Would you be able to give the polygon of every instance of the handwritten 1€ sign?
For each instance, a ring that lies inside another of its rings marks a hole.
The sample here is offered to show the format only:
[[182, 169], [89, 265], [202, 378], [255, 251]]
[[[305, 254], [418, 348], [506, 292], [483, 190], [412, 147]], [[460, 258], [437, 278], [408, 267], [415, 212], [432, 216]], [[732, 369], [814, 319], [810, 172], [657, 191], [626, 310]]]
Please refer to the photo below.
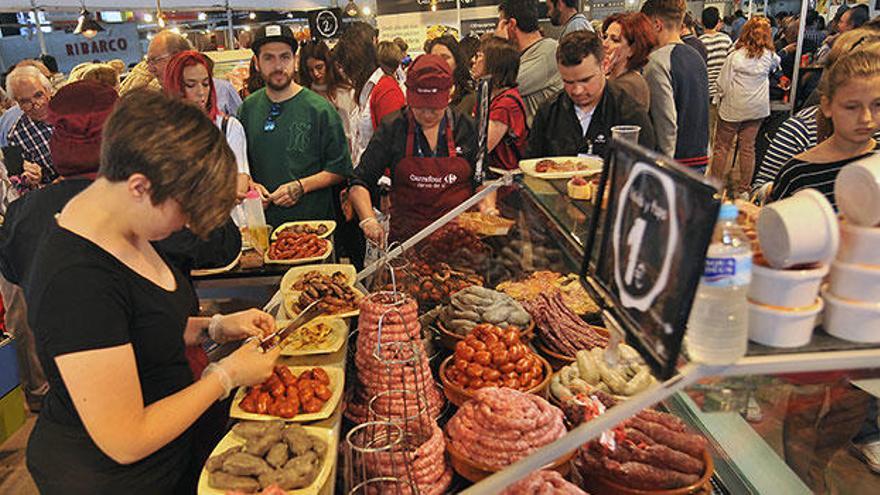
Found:
[[663, 174], [645, 163], [635, 163], [621, 191], [615, 214], [612, 236], [614, 259], [613, 271], [621, 302], [624, 307], [647, 311], [666, 287], [669, 280], [674, 251], [679, 239], [679, 227], [676, 212], [675, 182], [667, 175]]

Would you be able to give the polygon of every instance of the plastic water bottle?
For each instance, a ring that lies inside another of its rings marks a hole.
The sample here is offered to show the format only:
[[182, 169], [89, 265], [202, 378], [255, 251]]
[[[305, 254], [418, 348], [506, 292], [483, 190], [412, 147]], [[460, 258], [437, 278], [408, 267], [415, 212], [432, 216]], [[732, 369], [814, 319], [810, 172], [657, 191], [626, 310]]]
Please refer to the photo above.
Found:
[[750, 241], [737, 223], [738, 207], [727, 203], [722, 205], [712, 241], [707, 253], [705, 267], [690, 314], [686, 335], [687, 350], [692, 360], [708, 364], [728, 364], [734, 362], [745, 355], [748, 341], [748, 313], [747, 292], [751, 279], [752, 257]]

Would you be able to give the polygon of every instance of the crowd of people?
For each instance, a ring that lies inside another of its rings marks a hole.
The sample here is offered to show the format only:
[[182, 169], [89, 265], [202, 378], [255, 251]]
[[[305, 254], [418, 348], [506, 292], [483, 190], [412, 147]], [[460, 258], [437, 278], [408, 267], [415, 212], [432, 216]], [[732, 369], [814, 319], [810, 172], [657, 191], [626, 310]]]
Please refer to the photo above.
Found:
[[[475, 119], [477, 81], [490, 80], [487, 167], [514, 170], [522, 158], [606, 153], [614, 125], [639, 125], [639, 143], [730, 185], [732, 195], [755, 193], [772, 201], [813, 186], [833, 200], [832, 181], [841, 167], [874, 151], [880, 132], [880, 22], [870, 19], [864, 4], [841, 9], [828, 25], [813, 10], [805, 17], [804, 55], [821, 70], [803, 78], [802, 105], [776, 129], [771, 127], [771, 98], [788, 91], [800, 21], [795, 15], [723, 17], [715, 6], [691, 15], [684, 0], [647, 0], [638, 12], [620, 12], [593, 26], [571, 0], [547, 0], [548, 15], [562, 33], [557, 41], [540, 29], [538, 0], [501, 0], [495, 32], [459, 40], [449, 33], [427, 41], [414, 59], [403, 39], [385, 40], [369, 23], [351, 23], [338, 40], [299, 42], [287, 25], [268, 24], [252, 33], [250, 75], [240, 90], [213, 74], [213, 61], [178, 34], [165, 30], [152, 38], [145, 60], [123, 77], [118, 62], [83, 64], [64, 79], [50, 59], [21, 61], [6, 75], [0, 120], [2, 212], [6, 218], [0, 230], [0, 289], [9, 309], [6, 322], [18, 335], [28, 407], [41, 412], [28, 449], [28, 467], [42, 493], [84, 493], [117, 489], [130, 493], [191, 493], [201, 445], [213, 446], [210, 413], [234, 386], [258, 383], [268, 376], [277, 353], [262, 354], [250, 343], [217, 363], [209, 363], [200, 345], [209, 339], [229, 342], [272, 329], [275, 321], [260, 310], [201, 318], [188, 274], [191, 268], [224, 264], [240, 250], [242, 214], [237, 205], [251, 190], [260, 193], [269, 225], [298, 220], [336, 220], [338, 251], [361, 267], [366, 245], [405, 240], [474, 194], [478, 145]], [[491, 196], [478, 207], [487, 214], [497, 214], [497, 197]], [[758, 153], [763, 130], [769, 141], [765, 153]], [[63, 480], [54, 468], [67, 465]]]

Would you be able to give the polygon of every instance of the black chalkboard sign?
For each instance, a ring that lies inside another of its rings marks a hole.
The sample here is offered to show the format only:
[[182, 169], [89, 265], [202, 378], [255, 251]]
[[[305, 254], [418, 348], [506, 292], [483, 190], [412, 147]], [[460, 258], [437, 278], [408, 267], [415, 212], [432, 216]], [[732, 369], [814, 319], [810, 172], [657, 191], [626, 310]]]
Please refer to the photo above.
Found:
[[606, 311], [625, 332], [628, 340], [663, 379], [674, 374], [692, 302], [703, 271], [705, 256], [717, 218], [720, 202], [717, 189], [710, 180], [642, 147], [614, 139], [607, 155], [589, 231], [582, 270], [582, 280], [587, 290], [606, 307]]
[[309, 27], [312, 37], [317, 40], [324, 39], [331, 39], [341, 36], [343, 29], [341, 8], [329, 8], [318, 10], [310, 11], [308, 15]]

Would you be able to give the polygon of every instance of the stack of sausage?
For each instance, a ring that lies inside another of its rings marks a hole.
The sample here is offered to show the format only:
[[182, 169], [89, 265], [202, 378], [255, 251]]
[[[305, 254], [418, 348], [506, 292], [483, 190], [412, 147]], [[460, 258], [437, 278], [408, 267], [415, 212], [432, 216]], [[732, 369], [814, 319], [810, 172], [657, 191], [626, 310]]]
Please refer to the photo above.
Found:
[[[405, 427], [407, 436], [406, 451], [394, 455], [406, 456], [412, 469], [404, 473], [391, 471], [405, 465], [402, 457], [395, 462], [373, 462], [365, 468], [376, 475], [411, 479], [418, 487], [420, 493], [433, 494], [443, 493], [451, 483], [452, 473], [445, 460], [446, 442], [434, 418], [439, 415], [444, 400], [433, 377], [421, 337], [421, 329], [418, 319], [418, 306], [415, 300], [407, 295], [402, 303], [394, 304], [394, 296], [378, 293], [364, 298], [361, 302], [355, 359], [358, 383], [345, 415], [357, 424], [369, 420], [390, 421]], [[394, 345], [400, 343], [413, 343], [416, 354], [414, 362], [407, 362], [413, 355], [410, 346]]]
[[[385, 452], [365, 457], [369, 477], [378, 478], [385, 477], [403, 480], [411, 479], [418, 488], [418, 493], [422, 495], [440, 495], [447, 490], [452, 480], [453, 472], [446, 462], [445, 455], [446, 442], [442, 431], [435, 423], [431, 425], [430, 435], [426, 441], [413, 451], [406, 452], [402, 451]], [[384, 492], [389, 493], [393, 490], [396, 495], [418, 495], [414, 493], [410, 494], [406, 488], [400, 489], [402, 485], [396, 485], [379, 491], [378, 495]], [[411, 467], [407, 470], [407, 464]]]
[[[653, 490], [681, 488], [698, 482], [706, 470], [704, 455], [707, 445], [705, 437], [689, 432], [683, 421], [676, 416], [647, 408], [615, 429], [622, 434], [617, 435], [615, 445], [609, 446], [596, 439], [582, 446], [577, 464], [585, 476], [601, 476], [626, 487], [637, 489]], [[604, 394], [601, 399], [606, 406], [613, 405], [613, 400]]]
[[574, 357], [579, 350], [597, 347], [607, 347], [609, 338], [606, 331], [590, 325], [585, 322], [564, 303], [561, 293], [557, 290], [549, 293], [545, 292], [530, 300], [524, 302], [523, 305], [535, 321], [539, 336], [549, 350], [562, 355]]
[[[371, 419], [368, 409], [369, 402], [374, 396], [373, 411], [384, 418], [417, 416], [426, 407], [431, 417], [436, 417], [442, 408], [443, 399], [431, 372], [427, 355], [421, 340], [421, 329], [418, 319], [418, 307], [416, 301], [406, 295], [403, 304], [393, 305], [389, 295], [378, 293], [361, 300], [355, 360], [359, 385], [346, 413], [357, 424]], [[409, 349], [394, 345], [402, 342], [414, 342], [418, 350], [417, 365], [403, 364], [412, 355], [406, 355]], [[389, 394], [393, 390], [406, 390], [415, 391], [417, 384], [423, 389], [426, 397], [416, 397], [412, 394]], [[381, 337], [381, 361], [377, 356], [380, 331], [379, 325], [382, 320]]]
[[477, 390], [471, 400], [464, 404], [447, 424], [446, 431], [451, 449], [477, 464], [493, 470], [499, 470], [529, 455], [540, 448], [564, 436], [566, 432], [562, 411], [538, 396], [506, 388], [487, 387]]
[[541, 470], [533, 472], [525, 478], [507, 487], [500, 495], [588, 495], [582, 489], [566, 480], [558, 472], [554, 471]]

